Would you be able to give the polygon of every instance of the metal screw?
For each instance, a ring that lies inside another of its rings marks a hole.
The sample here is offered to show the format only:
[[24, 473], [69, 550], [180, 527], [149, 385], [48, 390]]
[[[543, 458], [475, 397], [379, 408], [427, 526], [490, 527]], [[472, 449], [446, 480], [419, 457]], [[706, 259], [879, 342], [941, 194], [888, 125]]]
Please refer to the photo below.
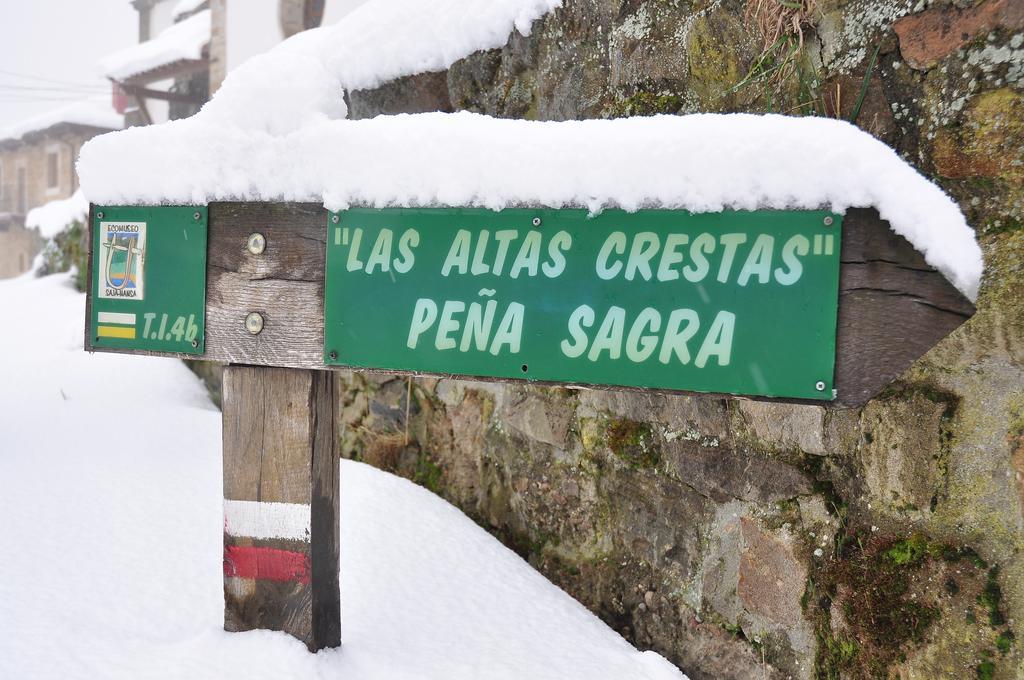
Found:
[[824, 391], [826, 387], [826, 385], [824, 381], [818, 381], [815, 385], [816, 390], [820, 392], [820, 391]]
[[201, 218], [201, 214], [199, 211], [195, 211], [193, 216], [194, 218], [194, 220], [199, 221]]
[[248, 237], [247, 244], [247, 248], [250, 253], [254, 255], [259, 255], [264, 252], [266, 245], [266, 238], [260, 233], [253, 233]]
[[249, 333], [256, 335], [262, 331], [264, 326], [264, 319], [260, 313], [256, 312], [250, 312], [245, 319], [245, 326]]
[[104, 212], [100, 211], [96, 213], [96, 215], [98, 219], [103, 219], [104, 217]]
[[329, 354], [329, 357], [332, 361], [337, 360], [338, 356], [337, 352], [332, 350]]
[[833, 217], [831, 216], [826, 216], [823, 221], [824, 225], [827, 226], [832, 226], [834, 221]]
[[198, 348], [199, 342], [198, 344], [198, 340], [193, 340], [191, 343], [192, 347], [194, 348]]
[[532, 223], [534, 227], [538, 227], [541, 226], [542, 221], [540, 217], [535, 217], [532, 219]]
[[339, 216], [335, 215], [331, 217], [332, 223], [337, 224], [340, 220]]

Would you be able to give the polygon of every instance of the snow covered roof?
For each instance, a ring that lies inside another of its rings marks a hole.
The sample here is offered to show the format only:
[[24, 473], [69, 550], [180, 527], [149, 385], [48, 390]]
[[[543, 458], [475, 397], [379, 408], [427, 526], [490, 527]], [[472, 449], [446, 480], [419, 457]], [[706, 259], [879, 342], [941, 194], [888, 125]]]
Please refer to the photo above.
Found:
[[650, 206], [706, 212], [727, 209], [803, 209], [872, 207], [971, 299], [976, 295], [982, 269], [981, 250], [956, 203], [878, 140], [848, 123], [831, 119], [737, 114], [557, 122], [501, 120], [468, 113], [385, 116], [369, 120], [347, 121], [343, 89], [360, 89], [413, 73], [444, 68], [472, 52], [504, 45], [512, 29], [527, 33], [533, 21], [558, 4], [560, 0], [434, 0], [371, 0], [334, 26], [302, 33], [233, 70], [211, 102], [192, 118], [101, 137], [83, 147], [79, 169], [83, 187], [93, 201], [106, 204], [205, 203], [218, 200], [321, 201], [331, 210], [353, 205], [392, 206], [480, 206], [495, 209], [518, 205], [637, 209]]
[[0, 130], [0, 141], [17, 140], [30, 133], [42, 131], [57, 125], [66, 123], [110, 130], [120, 129], [124, 126], [123, 116], [114, 110], [109, 97], [84, 100], [50, 110], [23, 120]]
[[67, 226], [76, 221], [84, 223], [88, 214], [89, 204], [80, 188], [71, 197], [50, 202], [29, 211], [25, 220], [26, 227], [38, 229], [42, 237], [48, 239], [52, 238], [64, 230]]
[[100, 60], [98, 67], [105, 76], [120, 81], [177, 61], [201, 59], [203, 50], [210, 41], [211, 29], [211, 10], [203, 10], [165, 29], [154, 38], [113, 53]]

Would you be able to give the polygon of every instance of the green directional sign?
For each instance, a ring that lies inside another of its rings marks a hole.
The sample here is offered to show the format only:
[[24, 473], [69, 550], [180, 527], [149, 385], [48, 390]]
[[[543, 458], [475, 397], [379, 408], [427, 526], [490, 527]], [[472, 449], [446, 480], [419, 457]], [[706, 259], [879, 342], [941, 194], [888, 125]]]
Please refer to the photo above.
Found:
[[90, 328], [93, 345], [97, 347], [202, 354], [204, 350], [204, 332], [207, 234], [207, 207], [185, 206], [136, 207], [97, 206], [92, 213], [92, 265]]
[[324, 362], [331, 365], [488, 377], [825, 400], [832, 400], [842, 217], [823, 211], [770, 211], [691, 214], [685, 211], [647, 210], [630, 213], [611, 209], [591, 218], [585, 210], [353, 209], [329, 215], [326, 262]]

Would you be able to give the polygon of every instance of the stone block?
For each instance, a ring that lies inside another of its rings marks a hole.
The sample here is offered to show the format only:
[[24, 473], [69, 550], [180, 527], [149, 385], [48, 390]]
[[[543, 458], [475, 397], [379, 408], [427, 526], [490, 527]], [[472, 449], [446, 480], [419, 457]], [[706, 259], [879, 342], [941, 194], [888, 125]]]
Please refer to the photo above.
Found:
[[744, 400], [738, 402], [738, 408], [747, 429], [759, 442], [772, 448], [784, 450], [797, 449], [803, 452], [816, 455], [826, 455], [824, 427], [824, 408], [812, 405], [800, 405]]
[[863, 411], [861, 416], [863, 441], [860, 451], [865, 487], [865, 500], [874, 509], [891, 515], [920, 517], [929, 512], [932, 499], [941, 485], [940, 459], [942, 455], [942, 418], [950, 403], [930, 399], [920, 394], [912, 394], [905, 397], [872, 401]]
[[700, 493], [720, 502], [738, 499], [763, 504], [772, 503], [811, 493], [812, 485], [802, 472], [782, 462], [751, 454], [739, 453], [727, 448], [704, 448], [688, 446], [684, 443], [672, 442], [664, 445], [663, 454], [667, 467], [673, 475]]
[[527, 393], [516, 400], [511, 401], [501, 415], [502, 422], [526, 437], [559, 448], [566, 447], [566, 437], [574, 416], [574, 400], [565, 398], [564, 393], [554, 395]]
[[451, 112], [452, 108], [448, 92], [446, 72], [441, 71], [408, 76], [392, 81], [374, 89], [351, 91], [348, 96], [348, 118], [353, 119], [371, 118], [377, 115], [391, 115], [403, 113]]
[[1017, 0], [987, 0], [967, 9], [945, 6], [936, 6], [922, 12], [901, 18], [892, 25], [898, 37], [901, 55], [914, 68], [923, 70], [931, 67], [976, 37], [997, 28], [1003, 28], [1013, 31], [1024, 27], [1024, 4]]

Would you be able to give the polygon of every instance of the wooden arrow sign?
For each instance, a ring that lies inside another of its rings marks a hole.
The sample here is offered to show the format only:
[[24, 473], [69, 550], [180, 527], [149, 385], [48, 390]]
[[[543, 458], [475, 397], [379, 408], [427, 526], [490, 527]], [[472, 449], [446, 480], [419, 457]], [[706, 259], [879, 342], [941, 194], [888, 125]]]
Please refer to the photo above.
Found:
[[[215, 203], [204, 209], [161, 208], [182, 226], [148, 225], [146, 300], [168, 300], [172, 314], [141, 301], [102, 298], [97, 276], [107, 261], [92, 257], [86, 350], [165, 354], [231, 363], [307, 369], [353, 368], [403, 373], [720, 394], [796, 402], [815, 401], [850, 407], [863, 405], [923, 354], [973, 314], [973, 305], [872, 210], [854, 209], [841, 218], [821, 211], [720, 213], [708, 216], [660, 210], [585, 218], [580, 211], [397, 211], [330, 214], [318, 204]], [[138, 327], [133, 338], [106, 336], [98, 314], [131, 314]], [[120, 210], [139, 224], [137, 209], [95, 208], [91, 220], [94, 241]], [[205, 276], [205, 313], [195, 293], [190, 307], [168, 294]], [[187, 256], [182, 236], [201, 224], [208, 232], [207, 248], [194, 241]], [[173, 231], [178, 240], [166, 256], [154, 249]], [[258, 235], [259, 249], [247, 247], [252, 235]], [[189, 329], [206, 329], [193, 339]]]

